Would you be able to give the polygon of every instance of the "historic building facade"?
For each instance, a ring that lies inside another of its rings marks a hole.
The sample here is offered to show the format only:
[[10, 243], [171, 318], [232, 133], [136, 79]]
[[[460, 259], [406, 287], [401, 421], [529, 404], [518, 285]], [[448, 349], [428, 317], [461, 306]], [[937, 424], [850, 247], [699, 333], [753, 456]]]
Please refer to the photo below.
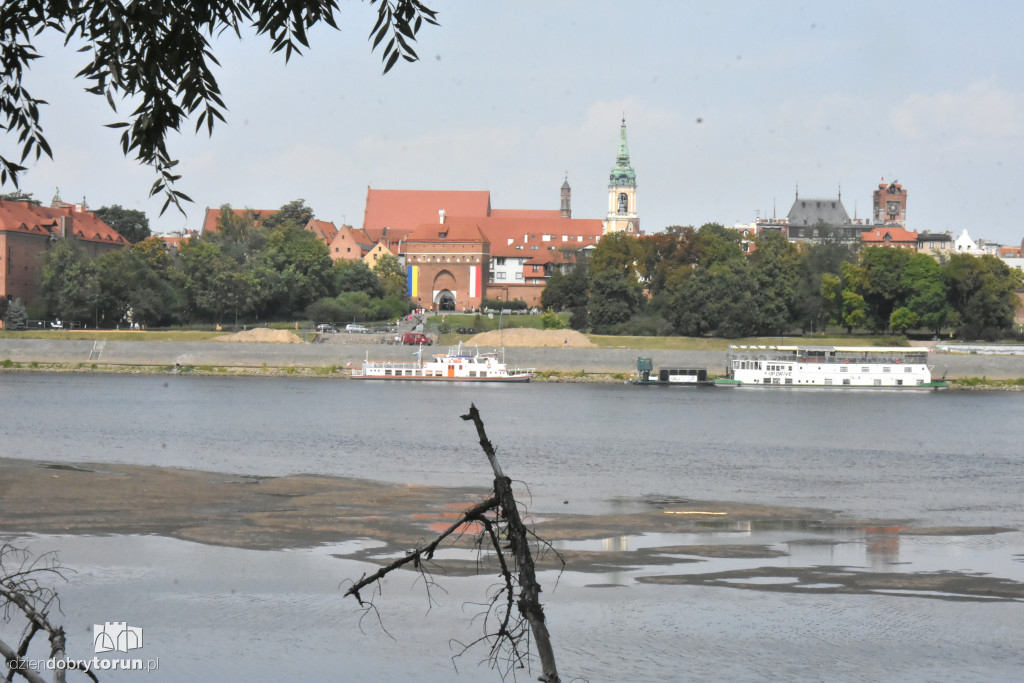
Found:
[[55, 195], [49, 208], [29, 202], [0, 200], [0, 296], [8, 301], [19, 298], [27, 305], [35, 299], [41, 257], [54, 239], [72, 239], [93, 258], [112, 250], [123, 248], [130, 245], [121, 235], [87, 209], [86, 204], [68, 204]]

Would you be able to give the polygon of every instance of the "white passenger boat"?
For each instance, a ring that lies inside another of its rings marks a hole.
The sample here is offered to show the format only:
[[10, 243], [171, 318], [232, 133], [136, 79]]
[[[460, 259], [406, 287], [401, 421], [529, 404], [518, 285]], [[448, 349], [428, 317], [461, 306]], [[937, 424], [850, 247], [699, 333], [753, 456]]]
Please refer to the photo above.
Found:
[[535, 374], [533, 369], [509, 369], [497, 353], [481, 353], [478, 349], [470, 353], [460, 344], [444, 354], [435, 354], [431, 360], [423, 360], [421, 347], [417, 354], [419, 361], [372, 361], [367, 358], [361, 368], [354, 369], [351, 375], [352, 379], [405, 381], [461, 382], [529, 382]]
[[772, 387], [876, 388], [893, 389], [938, 389], [948, 386], [944, 380], [932, 381], [931, 368], [927, 363], [927, 350], [907, 347], [766, 346], [746, 346], [734, 345], [729, 347], [726, 359], [726, 376], [715, 381], [717, 386]]

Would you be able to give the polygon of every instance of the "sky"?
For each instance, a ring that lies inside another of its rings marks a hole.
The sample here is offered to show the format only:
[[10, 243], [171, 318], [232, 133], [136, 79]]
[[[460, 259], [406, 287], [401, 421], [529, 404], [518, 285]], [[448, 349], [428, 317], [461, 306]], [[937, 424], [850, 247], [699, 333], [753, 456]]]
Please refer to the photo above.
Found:
[[[21, 188], [48, 203], [57, 187], [64, 201], [87, 201], [91, 209], [115, 204], [145, 211], [156, 233], [200, 227], [206, 207], [275, 208], [301, 197], [320, 219], [362, 227], [367, 189], [489, 190], [493, 209], [559, 209], [559, 187], [568, 178], [575, 218], [603, 218], [608, 208], [608, 176], [615, 162], [621, 121], [625, 116], [641, 229], [653, 233], [671, 225], [734, 224], [787, 214], [798, 188], [801, 198], [841, 197], [851, 217], [870, 218], [873, 191], [881, 181], [900, 181], [907, 193], [907, 228], [920, 231], [947, 231], [1017, 246], [1024, 236], [1024, 56], [1018, 33], [1024, 22], [1024, 4], [1013, 0], [972, 3], [937, 0], [892, 2], [639, 0], [630, 3], [589, 0], [482, 2], [427, 0], [442, 25], [424, 27], [415, 45], [421, 61], [398, 64], [387, 76], [367, 37], [377, 16], [374, 5], [340, 0], [339, 32], [325, 27], [310, 34], [311, 48], [288, 63], [270, 52], [268, 38], [223, 36], [212, 45], [221, 67], [214, 69], [229, 111], [210, 137], [190, 124], [168, 141], [182, 178], [176, 187], [194, 199], [185, 216], [172, 208], [159, 217], [163, 197], [147, 198], [155, 173], [121, 154], [119, 132], [104, 127], [132, 109], [124, 102], [116, 113], [74, 76], [87, 59], [53, 33], [35, 40], [42, 55], [25, 79], [32, 94], [48, 101], [41, 119], [55, 158], [31, 164]], [[0, 149], [11, 156], [15, 141], [0, 139]]]

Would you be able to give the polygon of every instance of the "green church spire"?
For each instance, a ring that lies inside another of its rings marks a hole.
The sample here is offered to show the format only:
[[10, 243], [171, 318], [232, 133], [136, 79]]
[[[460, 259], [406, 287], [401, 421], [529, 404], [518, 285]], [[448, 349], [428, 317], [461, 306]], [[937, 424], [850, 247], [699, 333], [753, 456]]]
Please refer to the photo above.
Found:
[[636, 175], [630, 163], [625, 120], [623, 116], [620, 132], [620, 139], [616, 163], [610, 174], [610, 186], [636, 186]]

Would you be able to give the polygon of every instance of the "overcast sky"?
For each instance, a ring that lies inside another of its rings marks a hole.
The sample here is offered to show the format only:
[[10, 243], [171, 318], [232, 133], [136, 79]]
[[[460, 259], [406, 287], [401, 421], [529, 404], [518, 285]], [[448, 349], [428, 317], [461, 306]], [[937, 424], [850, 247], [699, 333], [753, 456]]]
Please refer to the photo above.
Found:
[[376, 10], [367, 4], [341, 0], [340, 32], [324, 29], [311, 34], [312, 49], [286, 66], [263, 37], [221, 38], [214, 45], [221, 66], [216, 73], [229, 110], [212, 138], [187, 132], [169, 141], [183, 177], [178, 188], [195, 199], [186, 217], [171, 209], [158, 219], [162, 199], [146, 198], [155, 174], [121, 155], [117, 132], [101, 126], [119, 119], [102, 99], [83, 93], [87, 83], [72, 78], [86, 58], [51, 37], [37, 42], [44, 54], [29, 74], [32, 93], [50, 102], [42, 118], [55, 158], [33, 165], [22, 186], [47, 203], [58, 186], [65, 201], [87, 199], [91, 208], [115, 204], [146, 211], [156, 232], [200, 227], [205, 207], [272, 208], [303, 197], [321, 219], [361, 227], [367, 186], [380, 189], [489, 190], [494, 209], [558, 209], [560, 186], [568, 173], [574, 218], [604, 218], [622, 115], [626, 118], [631, 158], [638, 180], [640, 228], [650, 233], [671, 225], [732, 224], [788, 213], [797, 187], [804, 198], [841, 196], [850, 216], [870, 217], [872, 192], [882, 178], [900, 181], [908, 193], [907, 227], [914, 230], [954, 231], [1018, 246], [1024, 234], [1024, 58], [1019, 31], [1024, 22], [1024, 2], [833, 2], [533, 1], [500, 2], [426, 1], [439, 12], [440, 27], [424, 27], [416, 45], [422, 61], [399, 65], [385, 77], [367, 38]]

